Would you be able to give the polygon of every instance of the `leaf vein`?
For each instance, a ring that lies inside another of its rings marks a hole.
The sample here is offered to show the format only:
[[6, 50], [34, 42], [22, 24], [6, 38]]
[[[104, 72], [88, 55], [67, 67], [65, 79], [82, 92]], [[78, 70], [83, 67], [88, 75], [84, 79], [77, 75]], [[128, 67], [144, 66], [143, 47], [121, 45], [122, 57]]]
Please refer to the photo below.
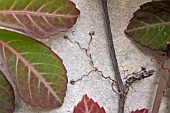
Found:
[[1, 86], [0, 85], [0, 89], [4, 90], [9, 96], [13, 96], [11, 94], [5, 87]]
[[42, 28], [33, 20], [31, 16], [27, 14], [27, 16], [35, 26], [41, 30], [41, 31], [46, 33], [46, 31]]
[[2, 41], [0, 41], [0, 44], [4, 45], [4, 46], [16, 56], [20, 58], [19, 59], [23, 62], [26, 67], [30, 68], [30, 70], [34, 73], [37, 78], [39, 78], [44, 85], [48, 90], [55, 98], [61, 105], [62, 102], [60, 98], [59, 98], [57, 94], [56, 94], [52, 88], [42, 76], [38, 71], [37, 73], [37, 70], [23, 57], [16, 51], [11, 47], [9, 45]]
[[35, 0], [31, 0], [33, 1], [29, 1], [31, 2], [26, 5], [28, 6], [25, 6], [24, 10], [27, 10], [33, 2], [37, 1]]
[[67, 82], [62, 76], [58, 76], [57, 74], [51, 73], [40, 73], [43, 75], [47, 75], [47, 74], [59, 77], [60, 78]]
[[3, 54], [2, 52], [3, 56], [3, 57], [6, 63], [6, 57], [5, 48], [3, 44], [2, 46], [2, 50]]
[[55, 14], [62, 9], [64, 8], [62, 7], [59, 8], [52, 12], [52, 14]]
[[25, 30], [29, 31], [34, 34], [35, 34], [37, 33], [33, 32], [21, 22], [15, 14], [12, 14], [13, 16], [19, 24], [25, 28]]
[[53, 64], [41, 63], [31, 63], [33, 66], [38, 65], [47, 65], [57, 67], [58, 69], [62, 69], [60, 66]]
[[42, 5], [36, 12], [38, 13], [46, 6], [52, 3], [55, 3], [55, 1], [49, 1], [51, 2], [47, 2], [43, 4]]
[[153, 40], [156, 39], [159, 34], [164, 30], [165, 26], [160, 29], [162, 30], [158, 32], [160, 33], [158, 33], [152, 38], [148, 41], [148, 44], [152, 43]]
[[[7, 104], [10, 105], [12, 104], [10, 103], [5, 100], [1, 98], [0, 99], [1, 100]], [[1, 109], [1, 108], [0, 107], [0, 109]]]
[[31, 80], [31, 71], [32, 70], [28, 69], [28, 84], [29, 92], [32, 104], [33, 102], [34, 104], [33, 100], [31, 88], [31, 82], [30, 84]]
[[16, 75], [16, 81], [18, 89], [21, 94], [21, 91], [19, 87], [18, 86], [19, 86], [18, 73], [18, 65], [19, 59], [17, 55], [16, 58], [16, 63], [15, 67]]
[[15, 0], [9, 9], [12, 10], [18, 1], [19, 0]]
[[45, 16], [42, 16], [42, 17], [48, 25], [54, 29], [58, 30], [50, 23], [49, 22]]
[[158, 19], [160, 22], [165, 22], [165, 21], [161, 19], [161, 18], [154, 14], [150, 12], [144, 12], [147, 13]]
[[20, 15], [19, 14], [21, 15], [26, 15], [24, 14], [31, 15], [43, 16], [50, 17], [56, 17], [69, 18], [75, 18], [79, 16], [77, 15], [71, 15], [59, 14], [55, 14], [43, 13], [39, 13], [31, 11], [21, 11], [7, 10], [0, 10], [0, 14], [13, 14], [11, 13], [16, 14]]
[[125, 32], [133, 32], [139, 30], [152, 28], [164, 26], [170, 25], [170, 22], [166, 22], [162, 23], [158, 23], [150, 25], [140, 27], [128, 30]]

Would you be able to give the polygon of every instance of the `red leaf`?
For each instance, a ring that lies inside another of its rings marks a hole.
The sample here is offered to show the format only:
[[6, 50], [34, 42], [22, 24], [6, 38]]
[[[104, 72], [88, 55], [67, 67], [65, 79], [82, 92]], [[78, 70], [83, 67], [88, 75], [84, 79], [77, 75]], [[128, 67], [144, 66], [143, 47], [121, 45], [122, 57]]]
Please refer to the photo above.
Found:
[[95, 102], [90, 98], [86, 95], [88, 94], [84, 95], [82, 99], [74, 109], [73, 113], [106, 113], [103, 107], [101, 109], [97, 102]]
[[133, 112], [133, 109], [131, 113], [148, 113], [148, 109], [144, 108], [143, 109], [134, 111]]

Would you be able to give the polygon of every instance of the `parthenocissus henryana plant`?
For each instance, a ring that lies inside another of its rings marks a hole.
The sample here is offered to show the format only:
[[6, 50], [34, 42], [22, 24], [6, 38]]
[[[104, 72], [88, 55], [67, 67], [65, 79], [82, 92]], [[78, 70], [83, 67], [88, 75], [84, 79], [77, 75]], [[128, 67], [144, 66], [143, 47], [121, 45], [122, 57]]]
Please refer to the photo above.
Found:
[[[80, 11], [76, 7], [74, 3], [68, 0], [0, 0], [0, 59], [1, 63], [0, 78], [0, 113], [13, 113], [15, 106], [15, 98], [13, 88], [8, 81], [9, 78], [13, 83], [19, 96], [27, 103], [34, 107], [39, 108], [43, 108], [48, 109], [60, 107], [63, 103], [67, 88], [67, 72], [62, 62], [61, 58], [54, 53], [50, 48], [35, 39], [42, 39], [49, 38], [52, 36], [57, 35], [61, 32], [65, 32], [75, 24], [79, 15], [80, 15]], [[165, 65], [164, 65], [167, 70], [163, 70], [165, 78], [168, 74], [169, 76], [169, 69], [170, 43], [169, 45], [170, 37], [169, 25], [170, 17], [170, 2], [166, 1], [159, 2], [150, 2], [146, 3], [140, 7], [140, 9], [136, 11], [127, 28], [125, 31], [126, 35], [131, 39], [150, 49], [155, 50], [166, 52], [165, 59]], [[159, 85], [153, 109], [152, 113], [157, 113], [159, 108], [162, 96], [162, 92], [160, 90], [165, 89], [166, 81], [164, 78], [160, 78], [160, 83], [164, 83]], [[94, 105], [101, 111], [104, 113], [105, 111], [104, 109], [99, 107], [98, 103], [94, 103], [93, 99], [89, 99], [86, 94], [83, 98], [84, 103], [80, 103], [74, 110], [75, 113], [79, 110], [85, 110], [79, 106], [80, 105], [84, 105], [92, 109], [91, 113], [95, 113], [94, 111], [94, 107], [85, 105], [89, 102], [87, 100]], [[107, 0], [102, 0], [104, 8], [104, 12], [106, 15], [107, 9]], [[149, 111], [146, 109], [141, 109], [143, 110], [138, 110], [132, 113], [145, 113]], [[109, 27], [106, 28], [108, 38], [111, 31]], [[120, 94], [124, 94], [124, 88], [119, 87]], [[106, 25], [109, 25], [109, 18], [105, 15], [106, 19]], [[122, 96], [122, 103], [124, 100], [124, 96]], [[121, 106], [123, 111], [123, 106]], [[3, 70], [4, 68], [6, 72]]]
[[[34, 107], [40, 108], [44, 108], [48, 109], [60, 107], [62, 105], [64, 98], [66, 94], [67, 84], [67, 79], [66, 70], [62, 62], [61, 58], [51, 51], [51, 49], [35, 39], [39, 39], [50, 38], [50, 36], [56, 35], [60, 33], [60, 32], [64, 32], [75, 24], [80, 12], [76, 7], [74, 3], [68, 0], [0, 0], [0, 27], [2, 28], [0, 31], [0, 56], [3, 68], [6, 69], [9, 76], [8, 78], [11, 79], [15, 86], [18, 94], [24, 101]], [[15, 99], [12, 87], [1, 71], [0, 73], [0, 100], [4, 100], [0, 102], [0, 113], [11, 113], [15, 110], [15, 105], [14, 103]], [[10, 32], [14, 30], [16, 32]]]

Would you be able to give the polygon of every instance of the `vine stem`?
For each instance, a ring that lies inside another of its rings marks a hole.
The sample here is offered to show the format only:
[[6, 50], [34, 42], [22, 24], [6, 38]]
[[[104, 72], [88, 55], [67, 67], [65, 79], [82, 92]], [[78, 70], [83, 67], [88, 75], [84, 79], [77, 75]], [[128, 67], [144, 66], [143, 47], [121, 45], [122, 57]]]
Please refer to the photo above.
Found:
[[[170, 74], [168, 70], [167, 69], [163, 69], [162, 71], [162, 75], [160, 77], [159, 83], [156, 94], [153, 106], [152, 111], [152, 113], [158, 113], [159, 111], [159, 110], [161, 103], [162, 97], [163, 99], [164, 92], [166, 89], [167, 82], [169, 74]], [[168, 68], [170, 63], [170, 59], [166, 59], [164, 64], [165, 65], [163, 66]]]
[[164, 95], [164, 91], [166, 91], [166, 87], [168, 82], [168, 78], [170, 74], [169, 70], [170, 68], [170, 42], [167, 42], [166, 55], [165, 59], [164, 64], [160, 78], [158, 88], [157, 86], [157, 90], [154, 102], [152, 109], [152, 113], [158, 113], [159, 111], [159, 110], [163, 96], [164, 96], [163, 93]]
[[112, 34], [111, 29], [109, 16], [108, 11], [107, 0], [102, 0], [104, 15], [106, 27], [106, 31], [108, 43], [110, 54], [110, 55], [112, 62], [113, 67], [117, 81], [118, 85], [118, 89], [120, 93], [119, 96], [119, 106], [118, 113], [124, 113], [124, 109], [125, 97], [124, 91], [125, 89], [124, 85], [122, 81], [119, 69], [117, 60], [115, 51], [114, 47]]

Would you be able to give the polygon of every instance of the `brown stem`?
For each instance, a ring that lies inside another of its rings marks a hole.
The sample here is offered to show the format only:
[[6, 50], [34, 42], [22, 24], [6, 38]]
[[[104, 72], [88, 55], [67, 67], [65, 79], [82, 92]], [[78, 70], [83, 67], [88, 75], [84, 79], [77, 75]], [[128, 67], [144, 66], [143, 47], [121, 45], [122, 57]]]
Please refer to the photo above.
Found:
[[156, 94], [152, 110], [152, 113], [158, 113], [159, 111], [159, 110], [161, 103], [161, 99], [162, 101], [163, 94], [166, 89], [167, 84], [169, 75], [170, 75], [169, 69], [170, 67], [170, 44], [168, 41], [167, 44], [167, 51], [166, 49], [167, 53], [166, 51], [166, 56], [163, 69], [162, 68], [162, 73], [160, 78], [159, 83]]

